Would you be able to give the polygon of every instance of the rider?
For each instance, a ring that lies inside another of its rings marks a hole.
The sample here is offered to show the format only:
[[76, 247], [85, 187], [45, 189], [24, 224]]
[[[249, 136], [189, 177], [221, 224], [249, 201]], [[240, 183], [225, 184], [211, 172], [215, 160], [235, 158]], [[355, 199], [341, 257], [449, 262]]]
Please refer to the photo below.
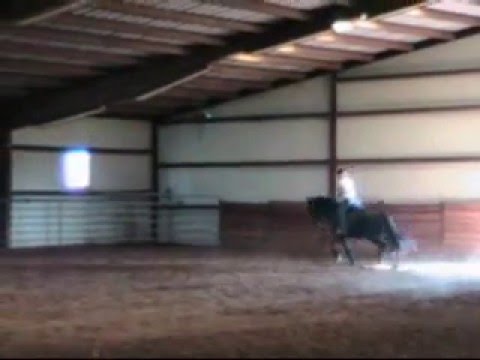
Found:
[[361, 205], [356, 193], [356, 190], [354, 181], [350, 174], [344, 169], [341, 168], [337, 170], [337, 200], [339, 204], [338, 209], [338, 214], [337, 234], [341, 236], [345, 236], [347, 232], [347, 210], [349, 206], [353, 206], [360, 207]]

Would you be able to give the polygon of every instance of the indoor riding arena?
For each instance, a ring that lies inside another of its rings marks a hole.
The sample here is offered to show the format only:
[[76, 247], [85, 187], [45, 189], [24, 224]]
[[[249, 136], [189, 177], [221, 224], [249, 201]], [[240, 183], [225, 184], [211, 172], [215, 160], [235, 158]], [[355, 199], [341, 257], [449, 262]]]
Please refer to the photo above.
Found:
[[[480, 358], [480, 2], [472, 0], [415, 1], [311, 0], [2, 0], [0, 6], [0, 107], [2, 114], [0, 165], [0, 358], [441, 358]], [[367, 219], [382, 216], [379, 241], [400, 241], [399, 261], [388, 251], [380, 260], [378, 247], [366, 237], [346, 235], [356, 262], [332, 252], [340, 212], [338, 170], [346, 170], [362, 206], [351, 214]], [[312, 197], [333, 203], [329, 221], [321, 221], [310, 209]]]

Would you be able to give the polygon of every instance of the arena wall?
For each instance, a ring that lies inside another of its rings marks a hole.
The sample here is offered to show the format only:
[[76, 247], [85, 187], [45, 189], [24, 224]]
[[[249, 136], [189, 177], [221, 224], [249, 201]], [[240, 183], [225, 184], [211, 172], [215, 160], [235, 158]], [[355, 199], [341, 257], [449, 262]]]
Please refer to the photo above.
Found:
[[[459, 213], [468, 213], [467, 219], [476, 219], [476, 201], [480, 200], [480, 143], [477, 139], [480, 122], [480, 71], [478, 67], [480, 36], [471, 37], [339, 72], [337, 89], [338, 105], [337, 158], [339, 164], [349, 166], [357, 181], [360, 195], [366, 203], [384, 203], [399, 220], [404, 231], [431, 244], [459, 244], [458, 238], [475, 238], [476, 229], [471, 220], [464, 226], [459, 225]], [[224, 238], [230, 245], [243, 247], [253, 237], [265, 236], [275, 223], [289, 224], [287, 220], [272, 220], [272, 204], [282, 201], [284, 206], [304, 212], [303, 202], [306, 196], [328, 193], [328, 162], [321, 162], [329, 158], [328, 116], [329, 104], [328, 77], [320, 77], [297, 84], [230, 102], [206, 111], [211, 118], [223, 117], [228, 123], [160, 127], [160, 189], [171, 188], [178, 193], [204, 193], [218, 197], [225, 202], [222, 232], [230, 234]], [[235, 117], [245, 117], [251, 115], [270, 121], [244, 122], [235, 121]], [[288, 161], [301, 159], [320, 160], [313, 165], [297, 164]], [[290, 119], [285, 120], [285, 114], [296, 114]], [[245, 207], [256, 216], [248, 217]], [[275, 121], [275, 115], [282, 116], [282, 121]], [[312, 225], [303, 219], [306, 228]], [[289, 238], [299, 237], [291, 233]]]
[[[139, 224], [139, 219], [135, 219], [134, 210], [125, 203], [113, 202], [111, 198], [114, 194], [125, 193], [138, 193], [151, 191], [151, 162], [150, 127], [148, 123], [136, 121], [94, 118], [76, 118], [33, 127], [26, 127], [13, 131], [11, 138], [11, 161], [12, 165], [11, 188], [12, 199], [10, 233], [10, 247], [22, 247], [67, 245], [102, 242], [106, 243], [115, 242], [125, 238], [124, 231], [146, 232], [148, 226]], [[62, 169], [62, 157], [66, 150], [78, 147], [87, 149], [91, 152], [90, 175], [90, 186], [81, 193], [87, 196], [76, 195], [64, 188]], [[131, 212], [130, 221], [120, 221], [119, 216], [123, 218], [126, 212]]]

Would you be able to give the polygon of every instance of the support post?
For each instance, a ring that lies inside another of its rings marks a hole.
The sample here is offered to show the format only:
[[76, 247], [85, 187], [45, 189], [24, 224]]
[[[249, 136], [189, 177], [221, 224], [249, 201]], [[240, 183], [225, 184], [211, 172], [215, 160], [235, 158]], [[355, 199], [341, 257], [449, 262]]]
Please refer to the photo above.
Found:
[[151, 232], [151, 239], [154, 243], [158, 242], [158, 203], [160, 200], [159, 192], [158, 165], [158, 124], [154, 121], [150, 121], [150, 148], [151, 152], [150, 156], [151, 162], [151, 175], [150, 186], [151, 194], [150, 198], [151, 204], [150, 216]]
[[445, 245], [446, 237], [446, 225], [445, 227], [447, 213], [446, 204], [443, 200], [440, 204], [440, 247], [442, 247]]
[[337, 158], [337, 123], [338, 119], [337, 98], [337, 73], [335, 72], [330, 75], [329, 81], [329, 171], [329, 195], [333, 197], [336, 192], [336, 180]]
[[0, 248], [7, 248], [10, 244], [10, 230], [11, 208], [11, 169], [12, 167], [10, 143], [11, 144], [11, 129], [0, 129], [0, 146], [2, 150], [0, 153], [0, 228]]

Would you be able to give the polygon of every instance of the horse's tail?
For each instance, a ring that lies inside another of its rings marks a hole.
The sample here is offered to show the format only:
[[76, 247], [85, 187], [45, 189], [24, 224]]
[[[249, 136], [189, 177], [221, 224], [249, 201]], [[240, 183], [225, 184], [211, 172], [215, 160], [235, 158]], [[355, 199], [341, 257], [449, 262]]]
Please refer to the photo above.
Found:
[[383, 214], [383, 219], [387, 237], [390, 239], [390, 243], [394, 251], [396, 251], [400, 250], [402, 236], [398, 230], [398, 229], [392, 217], [384, 213]]

